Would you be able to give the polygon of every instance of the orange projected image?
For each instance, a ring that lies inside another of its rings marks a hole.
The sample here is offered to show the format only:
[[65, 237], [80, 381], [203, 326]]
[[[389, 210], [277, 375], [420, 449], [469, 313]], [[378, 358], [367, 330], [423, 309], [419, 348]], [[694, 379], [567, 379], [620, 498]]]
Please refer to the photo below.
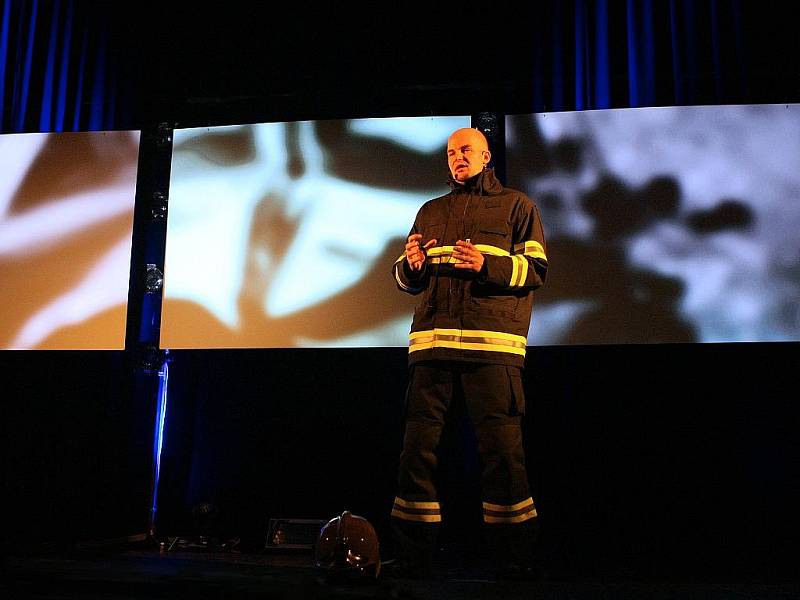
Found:
[[111, 132], [11, 134], [0, 136], [0, 291], [0, 349], [124, 349], [132, 232], [139, 140], [139, 132]]

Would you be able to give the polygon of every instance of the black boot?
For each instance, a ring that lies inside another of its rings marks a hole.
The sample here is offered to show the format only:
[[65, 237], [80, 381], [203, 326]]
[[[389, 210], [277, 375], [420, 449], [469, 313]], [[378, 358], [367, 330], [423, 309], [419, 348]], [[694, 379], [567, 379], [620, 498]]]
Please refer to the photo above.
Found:
[[407, 579], [418, 579], [431, 577], [433, 573], [433, 555], [439, 529], [438, 523], [430, 523], [414, 522], [393, 518], [392, 523], [393, 542], [396, 554], [396, 558], [382, 562], [382, 574], [387, 577]]
[[541, 580], [545, 577], [540, 559], [537, 555], [537, 542], [539, 530], [538, 517], [516, 524], [486, 524], [485, 529], [487, 544], [496, 572], [498, 580]]

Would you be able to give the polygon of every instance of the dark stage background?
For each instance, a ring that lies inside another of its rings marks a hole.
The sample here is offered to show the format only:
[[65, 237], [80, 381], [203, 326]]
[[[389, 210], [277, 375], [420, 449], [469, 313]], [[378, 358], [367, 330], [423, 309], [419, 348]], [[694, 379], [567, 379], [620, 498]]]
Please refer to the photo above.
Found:
[[123, 351], [3, 351], [2, 356], [3, 397], [4, 494], [7, 511], [2, 538], [5, 551], [27, 553], [41, 548], [60, 550], [71, 548], [77, 542], [123, 538], [147, 531], [150, 494], [156, 381], [138, 372]]
[[[794, 431], [800, 412], [793, 398], [796, 343], [530, 348], [525, 381], [528, 405], [524, 428], [530, 477], [541, 516], [544, 549], [558, 571], [567, 574], [715, 578], [792, 577], [799, 521], [795, 508], [800, 497], [800, 447]], [[218, 506], [218, 530], [241, 534], [248, 545], [264, 545], [268, 517], [328, 518], [345, 508], [366, 516], [386, 538], [401, 439], [405, 351], [401, 349], [294, 350], [177, 351], [171, 368], [171, 409], [164, 449], [160, 510], [164, 529], [174, 534], [193, 529], [191, 507], [207, 501]], [[463, 420], [454, 420], [448, 428], [442, 453], [443, 545], [481, 555], [480, 494], [474, 443]]]
[[[143, 331], [152, 296], [143, 294], [141, 267], [163, 258], [163, 227], [149, 202], [167, 179], [152, 158], [165, 151], [159, 133], [177, 127], [284, 120], [408, 115], [506, 113], [659, 105], [798, 102], [800, 89], [791, 19], [759, 4], [739, 2], [547, 2], [533, 14], [499, 15], [490, 8], [469, 15], [467, 31], [479, 30], [486, 48], [462, 32], [462, 22], [444, 9], [397, 17], [381, 11], [351, 15], [334, 8], [278, 21], [272, 8], [181, 9], [176, 4], [118, 17], [104, 2], [48, 3], [6, 1], [2, 5], [0, 93], [3, 132], [120, 129], [143, 129], [135, 219], [131, 298], [125, 351], [65, 352], [3, 352], [0, 356], [5, 453], [4, 485], [8, 504], [3, 550], [13, 552], [141, 533], [147, 530], [157, 383], [153, 372], [157, 331]], [[794, 551], [800, 538], [800, 445], [795, 434], [800, 415], [795, 401], [799, 343], [769, 343], [530, 347], [525, 381], [530, 405], [525, 424], [531, 476], [544, 528], [544, 547], [565, 576], [618, 573], [630, 576], [796, 578]], [[219, 507], [218, 534], [240, 537], [253, 548], [263, 545], [269, 516], [330, 518], [345, 508], [365, 515], [385, 535], [401, 435], [405, 366], [404, 349], [182, 350], [171, 354], [169, 403], [162, 458], [157, 536], [197, 534], [191, 507], [211, 501]], [[442, 540], [466, 548], [478, 548], [476, 462], [463, 428], [456, 421], [443, 450], [443, 510], [450, 518]], [[464, 496], [475, 501], [453, 506], [450, 499]]]

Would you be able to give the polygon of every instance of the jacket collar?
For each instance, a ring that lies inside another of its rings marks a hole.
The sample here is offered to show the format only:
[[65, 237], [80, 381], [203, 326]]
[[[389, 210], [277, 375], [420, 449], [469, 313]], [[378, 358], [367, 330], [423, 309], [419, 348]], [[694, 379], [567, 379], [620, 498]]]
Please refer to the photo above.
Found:
[[500, 194], [503, 190], [503, 186], [495, 176], [494, 172], [494, 168], [484, 168], [483, 171], [462, 183], [457, 182], [450, 174], [448, 177], [448, 184], [454, 192], [463, 191], [470, 192], [476, 192], [480, 195], [495, 195]]

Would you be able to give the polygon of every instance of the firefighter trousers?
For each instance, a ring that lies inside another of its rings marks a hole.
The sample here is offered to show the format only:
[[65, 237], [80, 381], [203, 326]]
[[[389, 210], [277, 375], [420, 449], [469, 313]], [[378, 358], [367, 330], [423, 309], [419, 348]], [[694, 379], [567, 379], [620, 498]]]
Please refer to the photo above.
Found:
[[481, 479], [484, 529], [491, 554], [502, 561], [523, 564], [532, 560], [538, 521], [527, 478], [521, 428], [525, 402], [520, 368], [501, 365], [460, 362], [425, 362], [412, 365], [406, 401], [406, 429], [399, 467], [398, 490], [392, 510], [392, 528], [398, 556], [407, 561], [429, 567], [441, 519], [441, 513], [433, 480], [437, 465], [437, 451], [448, 410], [461, 400], [475, 430], [482, 467]]

